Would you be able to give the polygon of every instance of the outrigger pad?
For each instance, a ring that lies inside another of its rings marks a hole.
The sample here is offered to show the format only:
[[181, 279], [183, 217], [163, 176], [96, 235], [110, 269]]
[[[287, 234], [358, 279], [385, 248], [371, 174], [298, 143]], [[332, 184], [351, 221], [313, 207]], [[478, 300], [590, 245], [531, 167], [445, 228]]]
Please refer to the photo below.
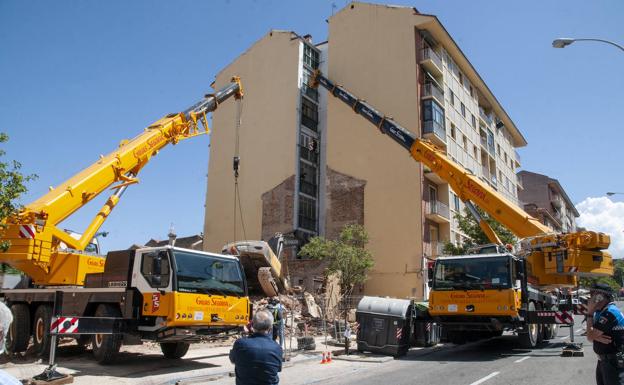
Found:
[[56, 371], [56, 364], [52, 367], [46, 368], [43, 373], [36, 376], [29, 382], [26, 384], [33, 385], [58, 385], [69, 384], [73, 383], [73, 376], [66, 374], [62, 374]]
[[569, 343], [563, 348], [561, 356], [565, 357], [583, 357], [584, 355], [582, 344], [578, 343]]

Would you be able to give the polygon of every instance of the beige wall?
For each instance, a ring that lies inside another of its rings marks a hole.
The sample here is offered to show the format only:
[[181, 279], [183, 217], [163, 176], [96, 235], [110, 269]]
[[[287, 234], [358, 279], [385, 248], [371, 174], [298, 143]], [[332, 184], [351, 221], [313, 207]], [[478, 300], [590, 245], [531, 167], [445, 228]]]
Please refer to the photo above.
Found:
[[[364, 224], [370, 236], [370, 248], [375, 258], [375, 267], [365, 286], [365, 294], [401, 297], [423, 295], [422, 276], [419, 272], [422, 262], [421, 166], [409, 157], [409, 153], [390, 139], [381, 135], [377, 129], [337, 99], [331, 97], [328, 101], [327, 142], [327, 166], [337, 171], [366, 181], [364, 211]], [[344, 86], [352, 92], [415, 133], [420, 133], [419, 104], [417, 81], [416, 33], [414, 28], [420, 17], [413, 14], [413, 10], [408, 8], [401, 9], [357, 3], [344, 9], [329, 20], [328, 77]]]
[[[239, 187], [243, 218], [246, 229], [246, 239], [260, 239], [262, 219], [262, 194], [275, 187], [294, 174], [296, 165], [295, 159], [297, 124], [299, 40], [293, 40], [291, 32], [271, 31], [217, 75], [215, 86], [216, 90], [228, 83], [233, 74], [241, 77], [245, 95], [242, 105], [239, 152], [241, 159]], [[213, 115], [204, 229], [204, 250], [219, 251], [224, 244], [233, 241], [234, 234], [233, 219], [234, 195], [234, 180], [232, 167], [235, 145], [235, 128], [237, 103], [227, 100]], [[241, 225], [240, 214], [237, 214], [236, 240], [245, 239]]]

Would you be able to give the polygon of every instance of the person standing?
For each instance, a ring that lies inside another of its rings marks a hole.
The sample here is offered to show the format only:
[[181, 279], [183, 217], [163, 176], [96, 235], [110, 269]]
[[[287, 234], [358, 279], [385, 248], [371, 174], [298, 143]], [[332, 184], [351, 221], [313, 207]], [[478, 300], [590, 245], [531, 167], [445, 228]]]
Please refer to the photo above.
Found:
[[[0, 355], [5, 352], [6, 338], [9, 332], [10, 326], [13, 320], [13, 316], [11, 310], [2, 302], [0, 302]], [[0, 384], [5, 385], [22, 385], [22, 383], [14, 377], [10, 375], [6, 372], [0, 369]]]
[[250, 337], [237, 339], [229, 355], [230, 361], [235, 364], [236, 385], [272, 385], [279, 384], [279, 378], [278, 374], [282, 368], [282, 359], [283, 351], [281, 347], [272, 340], [271, 336], [273, 324], [273, 316], [268, 310], [261, 310], [254, 314], [252, 322], [253, 333]]
[[624, 342], [624, 315], [614, 302], [614, 296], [613, 289], [607, 284], [598, 283], [593, 285], [590, 291], [591, 295], [588, 303], [587, 320], [587, 339], [593, 343], [593, 349], [599, 358], [596, 369], [596, 384], [601, 385], [624, 385], [624, 358], [623, 354]]

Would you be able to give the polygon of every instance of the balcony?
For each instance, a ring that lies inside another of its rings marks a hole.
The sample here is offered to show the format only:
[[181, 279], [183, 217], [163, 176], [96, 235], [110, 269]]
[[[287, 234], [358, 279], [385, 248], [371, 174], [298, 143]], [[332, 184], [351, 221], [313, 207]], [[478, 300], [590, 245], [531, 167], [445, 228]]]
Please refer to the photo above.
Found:
[[423, 168], [425, 178], [426, 178], [434, 183], [434, 184], [439, 185], [446, 184], [447, 182], [425, 165]]
[[308, 195], [314, 197], [316, 197], [317, 191], [317, 185], [309, 182], [307, 182], [304, 180], [300, 180], [300, 192]]
[[424, 254], [430, 257], [433, 257], [440, 256], [444, 255], [444, 245], [442, 242], [438, 241], [434, 241], [432, 242], [423, 242], [423, 250]]
[[302, 114], [301, 117], [301, 123], [305, 126], [314, 131], [317, 131], [318, 123], [317, 121], [307, 116]]
[[521, 167], [521, 158], [517, 150], [514, 150], [515, 159], [515, 163], [517, 168]]
[[488, 167], [484, 165], [482, 165], [482, 175], [483, 177], [486, 181], [490, 179], [490, 175]]
[[311, 88], [307, 83], [303, 83], [301, 88], [302, 94], [317, 102], [318, 102], [318, 90], [314, 88]]
[[303, 215], [299, 215], [298, 217], [299, 223], [299, 227], [308, 230], [316, 232], [317, 231], [316, 224], [316, 219], [314, 218], [307, 217]]
[[494, 175], [491, 175], [490, 181], [492, 186], [496, 188], [497, 186], [497, 179], [496, 175], [492, 174]]
[[444, 106], [444, 92], [438, 85], [431, 81], [427, 81], [429, 82], [425, 82], [423, 89], [423, 93], [422, 97], [425, 98], [431, 97], [435, 98], [438, 103], [442, 106]]
[[438, 201], [425, 201], [425, 217], [437, 223], [450, 223], [450, 214], [448, 205]]
[[440, 57], [433, 49], [429, 47], [422, 48], [422, 58], [420, 64], [434, 75], [434, 76], [439, 77], [443, 76], [443, 66], [442, 61]]
[[311, 151], [308, 147], [300, 145], [300, 151], [299, 149], [300, 158], [308, 161], [314, 164], [318, 164], [318, 160], [319, 154], [315, 151]]
[[493, 122], [492, 118], [487, 114], [483, 108], [479, 107], [479, 116], [482, 121], [489, 127], [491, 127]]
[[423, 137], [429, 140], [433, 143], [437, 145], [446, 148], [446, 136], [445, 127], [441, 124], [432, 120], [428, 120], [423, 122]]
[[516, 180], [518, 188], [524, 190], [524, 188], [521, 177], [517, 175], [516, 176]]

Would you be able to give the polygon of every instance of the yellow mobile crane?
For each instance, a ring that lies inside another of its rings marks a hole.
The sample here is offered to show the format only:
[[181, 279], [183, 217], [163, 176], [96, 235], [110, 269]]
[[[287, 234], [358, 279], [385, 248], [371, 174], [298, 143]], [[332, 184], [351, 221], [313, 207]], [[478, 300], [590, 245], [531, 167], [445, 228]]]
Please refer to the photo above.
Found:
[[477, 213], [474, 203], [520, 238], [524, 246], [516, 256], [501, 247], [483, 249], [480, 254], [457, 257], [441, 257], [436, 260], [435, 273], [432, 279], [433, 286], [429, 298], [429, 313], [449, 332], [449, 336], [454, 342], [500, 334], [504, 329], [517, 331], [523, 345], [533, 347], [542, 339], [554, 338], [556, 323], [569, 323], [567, 313], [558, 312], [558, 300], [549, 292], [553, 289], [576, 286], [578, 276], [604, 276], [614, 274], [611, 255], [604, 250], [610, 245], [610, 237], [603, 233], [586, 231], [564, 234], [556, 233], [519, 208], [463, 167], [447, 157], [445, 152], [428, 141], [418, 137], [317, 71], [311, 81], [311, 87], [323, 86], [333, 96], [341, 100], [408, 151], [413, 159], [426, 166], [448, 183], [453, 190], [467, 205], [490, 240], [497, 245], [501, 243], [495, 233]]
[[[122, 343], [137, 343], [145, 339], [160, 342], [164, 356], [178, 359], [186, 353], [190, 343], [207, 335], [242, 327], [248, 322], [251, 310], [243, 270], [237, 258], [168, 246], [111, 252], [105, 257], [88, 253], [85, 249], [117, 203], [128, 186], [138, 182], [137, 174], [164, 147], [195, 136], [209, 133], [208, 114], [229, 98], [242, 99], [243, 91], [240, 79], [235, 76], [230, 84], [214, 94], [206, 95], [204, 99], [182, 112], [169, 114], [152, 124], [132, 140], [124, 140], [117, 149], [28, 205], [17, 214], [6, 220], [2, 239], [11, 241], [7, 253], [0, 253], [0, 260], [26, 273], [33, 281], [33, 287], [1, 291], [1, 295], [11, 308], [15, 319], [9, 332], [8, 349], [13, 352], [26, 351], [32, 334], [35, 350], [41, 354], [47, 354], [50, 344], [49, 334], [54, 303], [65, 321], [65, 328], [56, 324], [55, 330], [86, 342], [85, 337], [92, 335], [92, 344], [95, 357], [100, 362], [112, 362]], [[113, 192], [87, 228], [77, 239], [58, 227], [61, 222], [108, 188]]]

